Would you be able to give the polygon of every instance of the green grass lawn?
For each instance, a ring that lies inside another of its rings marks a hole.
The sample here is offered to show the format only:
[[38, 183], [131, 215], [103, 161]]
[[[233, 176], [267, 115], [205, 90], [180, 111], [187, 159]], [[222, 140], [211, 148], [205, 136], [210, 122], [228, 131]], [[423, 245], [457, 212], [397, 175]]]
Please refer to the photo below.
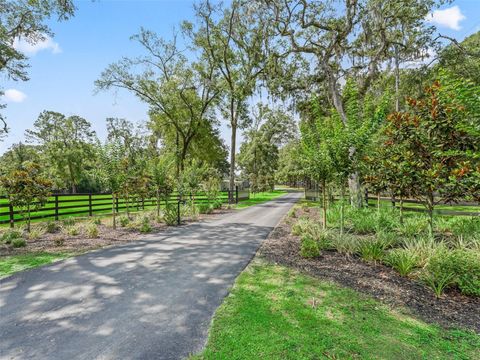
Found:
[[[480, 212], [480, 206], [469, 205], [469, 206], [462, 205], [448, 204], [435, 205], [435, 210], [444, 210], [457, 211], [476, 212]], [[404, 203], [404, 209], [413, 208], [425, 210], [424, 204], [414, 203]], [[391, 207], [392, 203], [388, 200], [381, 200], [381, 207]], [[369, 206], [377, 206], [376, 200], [369, 200]], [[397, 199], [396, 204], [398, 208], [399, 202]]]
[[351, 290], [301, 274], [285, 267], [268, 264], [255, 259], [239, 277], [231, 293], [216, 312], [206, 348], [203, 352], [191, 359], [354, 359], [480, 359], [480, 336], [464, 330], [444, 330], [437, 326], [425, 323], [401, 312], [393, 310], [370, 298]]
[[73, 254], [67, 253], [55, 253], [37, 252], [39, 253], [34, 253], [0, 257], [0, 278], [14, 273], [19, 271], [44, 265], [73, 256]]
[[278, 197], [287, 193], [285, 190], [275, 190], [271, 192], [260, 192], [255, 194], [251, 193], [250, 194], [250, 198], [247, 200], [242, 200], [236, 205], [235, 206], [236, 209], [241, 209], [245, 208], [262, 203], [272, 200]]

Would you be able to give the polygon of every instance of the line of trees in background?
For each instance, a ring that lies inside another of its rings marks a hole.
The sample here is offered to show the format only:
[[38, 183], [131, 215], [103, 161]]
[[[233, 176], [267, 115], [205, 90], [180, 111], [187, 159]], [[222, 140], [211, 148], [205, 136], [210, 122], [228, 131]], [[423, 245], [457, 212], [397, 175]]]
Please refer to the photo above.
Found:
[[[452, 39], [449, 46], [443, 47], [445, 38], [424, 18], [445, 0], [255, 0], [234, 0], [229, 5], [213, 4], [207, 0], [195, 6], [194, 21], [183, 22], [168, 40], [145, 28], [131, 38], [142, 46], [145, 55], [135, 58], [125, 58], [108, 66], [95, 83], [97, 91], [124, 90], [133, 94], [149, 106], [149, 120], [145, 127], [137, 129], [125, 119], [107, 119], [108, 136], [105, 144], [100, 144], [87, 119], [47, 111], [42, 113], [26, 136], [29, 144], [16, 144], [0, 159], [3, 174], [9, 175], [31, 163], [40, 165], [40, 173], [51, 181], [55, 189], [72, 191], [109, 191], [125, 198], [153, 187], [160, 198], [169, 188], [184, 192], [200, 179], [211, 185], [228, 174], [231, 194], [238, 171], [251, 182], [253, 191], [271, 190], [276, 181], [295, 181], [309, 179], [317, 182], [323, 191], [323, 203], [326, 210], [328, 194], [337, 188], [343, 200], [347, 188], [351, 206], [362, 207], [366, 187], [377, 193], [386, 192], [398, 198], [413, 197], [421, 199], [431, 215], [438, 197], [452, 201], [464, 196], [479, 200], [479, 113], [478, 105], [479, 33], [473, 35], [460, 44]], [[230, 155], [219, 135], [220, 120], [229, 125], [231, 132]], [[243, 130], [244, 140], [236, 154], [237, 134]], [[266, 93], [270, 101], [268, 106], [260, 100]], [[67, 7], [62, 14], [67, 17], [74, 11]]]

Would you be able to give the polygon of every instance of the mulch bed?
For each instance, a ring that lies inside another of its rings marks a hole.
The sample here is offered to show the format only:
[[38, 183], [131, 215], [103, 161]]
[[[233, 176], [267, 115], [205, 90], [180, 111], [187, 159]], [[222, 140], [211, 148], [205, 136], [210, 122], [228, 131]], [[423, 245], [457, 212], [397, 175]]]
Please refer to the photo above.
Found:
[[[300, 238], [291, 234], [291, 220], [285, 217], [282, 221], [271, 233], [259, 250], [260, 255], [273, 262], [295, 268], [319, 278], [329, 280], [371, 296], [391, 306], [405, 308], [415, 315], [427, 322], [439, 324], [447, 328], [468, 328], [480, 334], [480, 298], [467, 297], [454, 290], [448, 291], [440, 298], [436, 298], [432, 291], [419, 282], [401, 276], [392, 269], [381, 264], [367, 263], [355, 257], [347, 257], [334, 251], [323, 251], [321, 256], [316, 259], [305, 259], [299, 255]], [[318, 219], [319, 215], [315, 209], [310, 209], [308, 215]], [[299, 209], [296, 214], [301, 216], [303, 211]]]
[[[85, 226], [89, 220], [77, 218], [75, 226], [79, 227], [79, 234], [74, 236], [69, 235], [60, 230], [52, 234], [46, 233], [37, 239], [31, 240], [26, 240], [27, 244], [25, 247], [17, 248], [13, 248], [12, 246], [0, 243], [0, 258], [5, 256], [25, 254], [40, 252], [59, 253], [72, 253], [76, 254], [109, 246], [119, 245], [144, 238], [145, 234], [140, 233], [137, 229], [129, 227], [121, 227], [117, 218], [117, 228], [115, 231], [111, 226], [111, 217], [102, 218], [102, 224], [98, 225], [99, 235], [95, 238], [87, 238], [85, 231]], [[226, 209], [218, 209], [210, 214], [201, 214], [195, 219], [182, 219], [182, 224], [186, 224], [194, 222], [200, 222], [233, 211]], [[162, 223], [151, 222], [152, 230], [150, 233], [159, 233], [165, 230], [168, 226]], [[38, 224], [32, 224], [32, 227], [39, 226]], [[59, 224], [63, 223], [60, 220]]]

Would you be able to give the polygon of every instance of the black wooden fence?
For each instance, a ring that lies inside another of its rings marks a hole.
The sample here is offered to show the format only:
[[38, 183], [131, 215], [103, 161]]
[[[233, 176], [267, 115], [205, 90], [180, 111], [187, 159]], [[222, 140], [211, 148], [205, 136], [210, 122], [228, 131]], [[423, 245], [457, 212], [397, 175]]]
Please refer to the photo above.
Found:
[[[448, 209], [435, 209], [434, 212], [441, 215], [480, 216], [480, 206], [473, 202], [464, 201], [460, 201], [452, 204], [443, 202], [437, 202], [437, 205], [450, 206], [462, 206], [469, 207], [469, 209], [462, 210]], [[408, 204], [421, 204], [422, 202], [418, 200], [414, 199], [404, 199], [403, 202], [405, 211], [422, 212], [427, 212], [423, 207], [408, 207]], [[305, 189], [305, 200], [320, 201], [321, 193], [316, 189]], [[392, 205], [398, 208], [400, 203], [400, 199], [394, 199], [390, 197], [385, 197], [383, 196], [379, 199], [383, 201], [388, 201], [392, 203]], [[376, 202], [379, 198], [367, 195], [365, 199], [370, 203], [372, 202]], [[335, 195], [335, 201], [341, 198]]]
[[[145, 198], [133, 197], [128, 200], [124, 198], [116, 198], [114, 204], [112, 201], [112, 193], [82, 193], [80, 194], [52, 194], [48, 201], [40, 207], [32, 210], [30, 220], [47, 219], [51, 219], [58, 220], [62, 218], [74, 216], [92, 216], [95, 214], [112, 212], [114, 207], [117, 213], [127, 210], [127, 204], [130, 211], [141, 210], [148, 208], [153, 208], [157, 206], [157, 202], [156, 198]], [[14, 223], [25, 221], [26, 217], [24, 209], [20, 209], [15, 207], [9, 203], [7, 197], [0, 197], [0, 224], [5, 224], [9, 223], [11, 227], [14, 227]], [[231, 197], [229, 191], [222, 191], [216, 199], [228, 204], [230, 198], [236, 203], [249, 198], [249, 190], [239, 190], [238, 186]], [[178, 194], [174, 193], [169, 196], [168, 202], [173, 203], [194, 199], [197, 204], [205, 203], [209, 201], [208, 197], [203, 193], [199, 193], [194, 196], [190, 194], [184, 195], [180, 198]], [[163, 201], [162, 206], [166, 205]]]

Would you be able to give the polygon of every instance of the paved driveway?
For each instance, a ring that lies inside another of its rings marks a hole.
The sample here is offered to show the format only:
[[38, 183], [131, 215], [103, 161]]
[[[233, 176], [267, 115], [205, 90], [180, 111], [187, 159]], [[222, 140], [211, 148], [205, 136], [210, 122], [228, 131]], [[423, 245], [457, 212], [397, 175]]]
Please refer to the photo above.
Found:
[[290, 193], [273, 201], [228, 214], [209, 221], [171, 229], [161, 233], [147, 236], [143, 240], [86, 254], [48, 266], [16, 274], [0, 281], [0, 359], [181, 359], [202, 349], [205, 343], [212, 316], [238, 275], [254, 255], [262, 241], [301, 194]]

